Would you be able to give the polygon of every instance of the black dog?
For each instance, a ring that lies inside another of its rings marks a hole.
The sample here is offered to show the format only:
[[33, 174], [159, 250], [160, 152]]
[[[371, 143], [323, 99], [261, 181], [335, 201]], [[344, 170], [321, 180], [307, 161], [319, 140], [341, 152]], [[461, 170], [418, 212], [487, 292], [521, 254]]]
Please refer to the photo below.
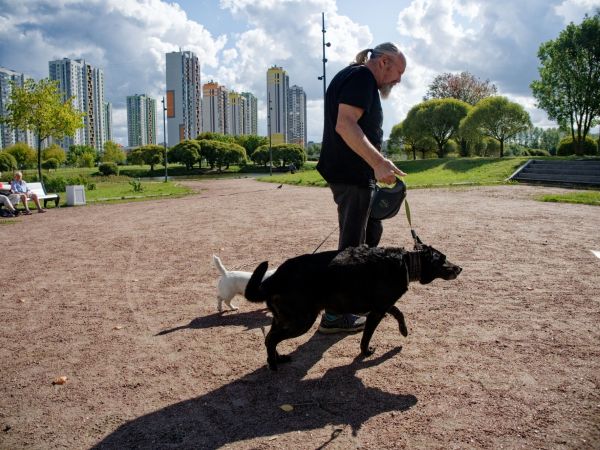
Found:
[[261, 282], [268, 266], [268, 262], [261, 263], [252, 274], [245, 291], [246, 298], [252, 302], [265, 302], [273, 315], [272, 326], [265, 340], [268, 356], [267, 361], [270, 368], [276, 371], [277, 363], [290, 361], [289, 356], [277, 354], [276, 347], [280, 341], [302, 335], [310, 329], [321, 310], [325, 309], [341, 313], [368, 314], [360, 346], [363, 355], [371, 355], [374, 350], [369, 347], [370, 340], [377, 326], [387, 312], [395, 317], [399, 324], [400, 332], [404, 337], [408, 334], [403, 314], [394, 304], [407, 290], [410, 281], [418, 281], [424, 285], [438, 278], [449, 280], [455, 279], [462, 269], [446, 260], [444, 255], [433, 248], [419, 243], [413, 253], [401, 248], [370, 248], [366, 246], [299, 256], [285, 261], [272, 276]]

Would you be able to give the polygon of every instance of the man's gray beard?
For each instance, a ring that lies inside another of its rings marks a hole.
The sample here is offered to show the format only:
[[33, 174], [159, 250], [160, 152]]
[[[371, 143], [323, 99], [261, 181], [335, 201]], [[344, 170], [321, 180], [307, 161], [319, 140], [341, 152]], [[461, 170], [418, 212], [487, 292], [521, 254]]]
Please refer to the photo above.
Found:
[[393, 84], [385, 84], [387, 85], [383, 85], [379, 90], [381, 98], [386, 99], [388, 98], [394, 86]]

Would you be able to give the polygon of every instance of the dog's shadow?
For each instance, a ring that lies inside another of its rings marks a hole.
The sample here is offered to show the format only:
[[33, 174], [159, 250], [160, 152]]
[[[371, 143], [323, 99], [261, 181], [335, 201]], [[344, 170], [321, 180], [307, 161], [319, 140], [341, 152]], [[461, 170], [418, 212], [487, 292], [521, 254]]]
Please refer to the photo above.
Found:
[[[322, 448], [340, 436], [348, 426], [355, 435], [366, 420], [381, 413], [405, 411], [417, 403], [416, 396], [409, 394], [397, 394], [366, 386], [357, 375], [357, 371], [374, 367], [399, 354], [402, 347], [393, 349], [378, 357], [364, 358], [358, 357], [349, 365], [331, 368], [320, 378], [304, 379], [310, 368], [320, 361], [325, 351], [346, 336], [315, 334], [292, 353], [292, 362], [280, 365], [279, 371], [271, 372], [265, 365], [241, 378], [201, 396], [169, 406], [126, 423], [105, 438], [93, 448], [99, 449], [110, 448], [118, 449], [133, 448], [192, 448], [215, 449], [236, 442], [263, 437], [267, 438], [295, 431], [311, 430], [332, 426], [331, 436], [320, 444]], [[198, 328], [210, 326], [211, 320], [193, 319]], [[287, 404], [293, 407], [292, 411], [286, 412], [279, 407]]]
[[155, 336], [160, 336], [188, 329], [203, 329], [219, 327], [240, 326], [246, 326], [246, 331], [256, 329], [263, 328], [271, 324], [271, 317], [267, 308], [245, 312], [235, 311], [227, 311], [220, 313], [214, 313], [207, 316], [198, 317], [192, 320], [189, 324], [176, 327], [158, 332]]

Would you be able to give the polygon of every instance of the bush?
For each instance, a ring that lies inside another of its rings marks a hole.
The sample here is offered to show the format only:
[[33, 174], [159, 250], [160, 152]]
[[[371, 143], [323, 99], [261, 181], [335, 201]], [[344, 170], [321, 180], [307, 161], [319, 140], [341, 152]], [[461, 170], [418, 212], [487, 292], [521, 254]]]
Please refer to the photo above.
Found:
[[116, 163], [114, 162], [105, 162], [101, 164], [100, 164], [98, 168], [99, 172], [103, 175], [105, 176], [114, 175], [118, 175], [119, 171], [119, 169]]
[[11, 172], [17, 170], [17, 162], [13, 155], [7, 152], [3, 151], [0, 154], [0, 172]]
[[65, 177], [59, 175], [50, 177], [44, 174], [42, 175], [45, 188], [47, 192], [64, 192], [68, 183]]
[[48, 170], [53, 169], [57, 169], [59, 166], [59, 161], [55, 158], [48, 158], [47, 160], [43, 161], [41, 165], [44, 169]]
[[576, 151], [576, 147], [575, 143], [570, 136], [561, 140], [558, 147], [557, 152], [557, 156], [580, 155], [597, 155], [597, 146], [595, 140], [587, 135], [585, 141], [581, 142], [580, 145], [579, 151]]

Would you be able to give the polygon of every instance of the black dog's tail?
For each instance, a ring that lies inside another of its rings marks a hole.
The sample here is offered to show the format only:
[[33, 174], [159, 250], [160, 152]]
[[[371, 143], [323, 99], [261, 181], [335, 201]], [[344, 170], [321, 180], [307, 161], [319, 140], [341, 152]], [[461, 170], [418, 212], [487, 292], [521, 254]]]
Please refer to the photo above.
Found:
[[268, 262], [266, 261], [260, 264], [255, 270], [252, 275], [246, 287], [245, 291], [245, 295], [246, 299], [252, 302], [260, 303], [265, 301], [264, 294], [261, 288], [261, 284], [268, 267]]

